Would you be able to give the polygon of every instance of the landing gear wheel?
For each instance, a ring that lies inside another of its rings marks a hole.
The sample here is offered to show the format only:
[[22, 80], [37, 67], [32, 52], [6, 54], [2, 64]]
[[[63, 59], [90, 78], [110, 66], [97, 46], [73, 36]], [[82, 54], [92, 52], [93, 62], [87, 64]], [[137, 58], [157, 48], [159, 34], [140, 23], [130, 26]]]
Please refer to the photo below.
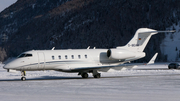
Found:
[[21, 80], [24, 81], [26, 80], [26, 77], [22, 77]]
[[26, 72], [25, 71], [21, 71], [21, 77], [22, 75], [21, 80], [23, 81], [27, 80], [26, 79], [25, 75], [26, 77]]
[[84, 73], [80, 76], [82, 76], [82, 78], [88, 78], [88, 74], [86, 73]]
[[99, 73], [95, 75], [94, 74], [94, 78], [100, 78], [101, 76], [101, 74]]

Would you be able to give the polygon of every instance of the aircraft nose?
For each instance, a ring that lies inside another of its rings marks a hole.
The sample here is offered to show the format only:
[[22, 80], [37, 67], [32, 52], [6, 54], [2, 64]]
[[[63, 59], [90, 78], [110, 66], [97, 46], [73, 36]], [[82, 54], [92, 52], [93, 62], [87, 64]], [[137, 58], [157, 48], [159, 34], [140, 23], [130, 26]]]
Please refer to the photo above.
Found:
[[11, 68], [10, 64], [6, 64], [2, 67], [5, 69], [11, 69]]

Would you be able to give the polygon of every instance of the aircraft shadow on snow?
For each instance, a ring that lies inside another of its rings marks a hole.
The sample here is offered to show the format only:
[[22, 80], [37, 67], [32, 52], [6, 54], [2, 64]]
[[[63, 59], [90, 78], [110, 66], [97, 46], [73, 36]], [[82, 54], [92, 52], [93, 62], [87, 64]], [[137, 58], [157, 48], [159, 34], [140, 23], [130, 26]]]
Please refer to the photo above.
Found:
[[[79, 77], [67, 77], [53, 76], [54, 77], [48, 76], [40, 76], [42, 77], [32, 78], [28, 78], [27, 81], [36, 81], [49, 80], [69, 80], [78, 79], [82, 80], [95, 79], [92, 77], [86, 78], [86, 79]], [[103, 77], [100, 79], [107, 78], [118, 78], [131, 77], [135, 77], [133, 76], [113, 76], [109, 77]], [[7, 81], [20, 81], [23, 82], [19, 79], [0, 79], [0, 82]]]
[[[85, 79], [80, 77], [67, 77], [53, 76], [54, 77], [48, 76], [40, 76], [42, 77], [32, 78], [27, 79], [27, 81], [36, 81], [51, 80], [72, 80], [74, 79], [79, 80], [77, 79], [81, 80], [85, 80], [93, 79], [95, 78], [91, 77]], [[112, 76], [106, 77], [108, 76], [100, 78], [101, 79], [116, 78], [122, 78], [137, 77], [145, 77], [160, 76], [174, 76], [172, 75], [178, 76], [179, 75], [180, 77], [180, 74], [163, 74], [159, 75], [136, 75], [132, 76], [134, 75], [126, 76]], [[19, 79], [0, 79], [0, 82], [9, 81], [20, 81], [23, 82]]]

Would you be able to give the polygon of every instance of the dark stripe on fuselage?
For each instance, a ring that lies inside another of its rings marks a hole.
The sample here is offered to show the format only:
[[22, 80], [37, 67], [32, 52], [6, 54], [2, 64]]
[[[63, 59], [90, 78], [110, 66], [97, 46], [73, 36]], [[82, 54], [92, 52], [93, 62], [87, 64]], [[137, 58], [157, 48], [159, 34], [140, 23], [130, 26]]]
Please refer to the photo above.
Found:
[[46, 64], [50, 63], [48, 64], [53, 63], [57, 63], [70, 62], [84, 62], [82, 61], [50, 61], [48, 62], [43, 62], [30, 64], [28, 65], [24, 65], [20, 67], [24, 67], [29, 66], [40, 64]]
[[37, 65], [39, 63], [34, 63], [32, 64], [20, 66], [22, 67], [34, 65]]

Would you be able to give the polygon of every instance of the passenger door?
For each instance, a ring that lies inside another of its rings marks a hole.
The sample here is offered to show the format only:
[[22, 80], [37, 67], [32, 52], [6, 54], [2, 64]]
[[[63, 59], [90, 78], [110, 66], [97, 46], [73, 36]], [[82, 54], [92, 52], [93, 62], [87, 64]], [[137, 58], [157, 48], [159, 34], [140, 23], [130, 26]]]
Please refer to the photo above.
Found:
[[38, 52], [38, 69], [43, 70], [45, 66], [45, 57], [43, 52]]

